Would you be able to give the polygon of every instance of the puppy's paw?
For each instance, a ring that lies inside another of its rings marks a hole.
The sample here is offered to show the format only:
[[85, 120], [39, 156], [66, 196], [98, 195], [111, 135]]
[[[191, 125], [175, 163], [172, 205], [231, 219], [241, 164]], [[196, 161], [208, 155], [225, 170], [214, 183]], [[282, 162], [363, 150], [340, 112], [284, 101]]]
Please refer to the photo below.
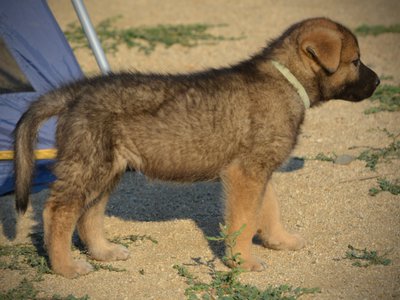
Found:
[[89, 252], [90, 255], [93, 259], [101, 261], [107, 261], [126, 260], [129, 258], [130, 254], [129, 250], [125, 247], [121, 245], [112, 243], [108, 243], [103, 247], [98, 247], [94, 249], [90, 249]]
[[260, 259], [256, 257], [252, 257], [250, 258], [245, 260], [238, 266], [242, 269], [246, 271], [249, 271], [260, 272], [265, 270], [267, 266], [265, 262]]
[[57, 263], [53, 264], [52, 267], [53, 272], [57, 274], [61, 275], [67, 278], [75, 278], [81, 275], [84, 275], [92, 271], [93, 271], [93, 266], [87, 262], [82, 260], [73, 260], [68, 263], [57, 264]]
[[285, 232], [278, 235], [275, 235], [267, 238], [261, 237], [262, 243], [263, 246], [269, 248], [277, 250], [297, 250], [301, 249], [305, 246], [306, 242], [305, 241], [300, 235], [296, 234], [290, 234], [286, 232]]

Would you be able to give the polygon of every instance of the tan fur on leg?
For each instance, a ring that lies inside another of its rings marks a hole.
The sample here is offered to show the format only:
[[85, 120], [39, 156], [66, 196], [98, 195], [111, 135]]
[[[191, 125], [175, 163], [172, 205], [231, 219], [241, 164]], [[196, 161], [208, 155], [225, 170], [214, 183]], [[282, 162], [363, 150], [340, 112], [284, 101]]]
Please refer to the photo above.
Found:
[[305, 246], [305, 242], [303, 238], [296, 234], [291, 234], [286, 231], [282, 225], [278, 201], [271, 179], [267, 185], [260, 213], [258, 219], [258, 229], [257, 233], [264, 247], [281, 250], [285, 249], [292, 250], [297, 250], [302, 248]]
[[71, 249], [71, 242], [72, 236], [76, 222], [79, 216], [79, 207], [72, 201], [66, 201], [63, 206], [60, 202], [57, 202], [57, 197], [51, 196], [47, 202], [43, 214], [45, 234], [45, 243], [49, 256], [52, 269], [55, 273], [62, 275], [68, 278], [73, 278], [83, 274], [89, 273], [93, 268], [88, 262], [73, 259]]
[[[264, 189], [264, 182], [261, 180], [256, 180], [245, 173], [242, 167], [237, 164], [233, 164], [222, 174], [226, 195], [226, 210], [225, 221], [228, 227], [229, 234], [236, 232], [244, 225], [246, 226], [240, 235], [237, 237], [235, 245], [231, 248], [228, 240], [227, 245], [227, 256], [230, 257], [238, 253], [243, 261], [240, 267], [246, 270], [253, 271], [261, 271], [265, 268], [263, 262], [252, 255], [250, 250], [253, 236], [256, 232], [257, 221], [254, 217], [257, 211], [260, 207], [260, 203], [261, 195]], [[229, 266], [234, 266], [233, 261]]]
[[83, 243], [87, 246], [89, 254], [95, 259], [102, 261], [125, 260], [129, 258], [129, 250], [124, 246], [112, 243], [107, 240], [104, 235], [104, 216], [105, 208], [109, 197], [107, 193], [95, 201], [88, 207], [79, 220], [77, 226], [79, 235]]

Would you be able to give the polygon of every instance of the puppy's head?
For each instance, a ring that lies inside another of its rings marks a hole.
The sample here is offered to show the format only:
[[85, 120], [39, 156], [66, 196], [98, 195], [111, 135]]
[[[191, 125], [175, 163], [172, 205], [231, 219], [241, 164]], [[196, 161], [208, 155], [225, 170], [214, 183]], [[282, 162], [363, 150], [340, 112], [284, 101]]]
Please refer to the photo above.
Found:
[[310, 66], [315, 75], [322, 100], [339, 99], [354, 101], [359, 101], [371, 96], [380, 82], [379, 78], [376, 73], [362, 63], [360, 56], [359, 46], [356, 38], [348, 29], [341, 25], [327, 19], [312, 19], [305, 22], [304, 30], [301, 33], [298, 38], [299, 51], [303, 61]]

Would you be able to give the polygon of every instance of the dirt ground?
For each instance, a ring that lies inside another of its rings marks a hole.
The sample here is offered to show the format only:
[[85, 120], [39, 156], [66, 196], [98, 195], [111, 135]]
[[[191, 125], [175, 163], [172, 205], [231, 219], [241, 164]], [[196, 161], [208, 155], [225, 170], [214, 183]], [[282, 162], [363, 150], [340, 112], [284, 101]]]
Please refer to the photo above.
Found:
[[[287, 284], [304, 287], [320, 287], [321, 293], [303, 297], [313, 299], [400, 299], [400, 198], [385, 191], [374, 197], [368, 195], [368, 190], [377, 185], [376, 177], [398, 178], [400, 162], [380, 163], [375, 172], [365, 167], [365, 161], [355, 160], [346, 166], [318, 160], [306, 160], [302, 168], [289, 172], [277, 172], [274, 177], [282, 208], [283, 219], [288, 229], [301, 234], [307, 241], [307, 247], [297, 252], [273, 251], [254, 244], [252, 252], [267, 262], [267, 270], [259, 273], [243, 273], [240, 281], [255, 285], [261, 289], [269, 285]], [[172, 266], [176, 264], [193, 264], [193, 258], [211, 259], [217, 255], [217, 268], [226, 271], [218, 256], [221, 248], [204, 237], [218, 234], [218, 224], [222, 219], [219, 183], [201, 183], [190, 185], [163, 184], [158, 182], [149, 182], [139, 174], [128, 172], [113, 195], [107, 209], [106, 229], [109, 238], [134, 234], [152, 236], [158, 243], [147, 240], [136, 242], [129, 247], [132, 256], [127, 261], [110, 263], [115, 267], [124, 268], [126, 272], [97, 271], [77, 279], [69, 280], [56, 275], [45, 275], [43, 281], [33, 283], [40, 297], [50, 297], [55, 294], [65, 296], [72, 294], [78, 297], [89, 295], [91, 299], [184, 299], [185, 281]], [[362, 1], [352, 0], [328, 1], [306, 0], [288, 1], [254, 0], [240, 1], [218, 0], [171, 0], [167, 1], [147, 0], [86, 0], [86, 5], [94, 23], [118, 15], [124, 16], [116, 24], [121, 27], [147, 25], [204, 23], [229, 25], [212, 29], [213, 33], [228, 36], [244, 36], [243, 39], [187, 48], [181, 46], [159, 47], [150, 55], [123, 47], [114, 55], [107, 55], [113, 70], [132, 69], [157, 72], [184, 72], [228, 65], [248, 57], [265, 45], [267, 41], [277, 36], [291, 24], [305, 18], [317, 16], [326, 16], [343, 23], [352, 29], [362, 24], [376, 24], [391, 25], [399, 22], [400, 1]], [[359, 103], [333, 101], [308, 111], [301, 135], [293, 157], [315, 157], [319, 152], [358, 155], [366, 146], [383, 148], [392, 141], [382, 129], [396, 134], [400, 133], [400, 113], [382, 112], [365, 116], [364, 110], [375, 105], [369, 100]], [[400, 34], [383, 34], [359, 38], [363, 61], [379, 74], [386, 77], [385, 83], [400, 85]], [[32, 243], [28, 233], [42, 231], [41, 212], [47, 191], [32, 195], [32, 207], [27, 215], [16, 222], [12, 195], [0, 198], [0, 244]], [[388, 266], [353, 267], [350, 260], [342, 260], [349, 244], [387, 254], [393, 263]], [[66, 0], [48, 1], [62, 29], [76, 18], [71, 2]], [[0, 290], [15, 288], [26, 274], [15, 270], [0, 270]], [[98, 68], [88, 50], [77, 50], [77, 57], [84, 71], [89, 74], [98, 73]], [[188, 266], [190, 271], [204, 280], [211, 280], [205, 266]]]

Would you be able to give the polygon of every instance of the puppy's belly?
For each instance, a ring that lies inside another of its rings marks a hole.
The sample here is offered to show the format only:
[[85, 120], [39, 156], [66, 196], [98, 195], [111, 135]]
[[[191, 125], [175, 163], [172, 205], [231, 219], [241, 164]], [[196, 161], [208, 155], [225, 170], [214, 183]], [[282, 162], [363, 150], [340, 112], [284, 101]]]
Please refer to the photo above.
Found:
[[197, 141], [179, 140], [156, 140], [136, 141], [142, 144], [137, 146], [142, 163], [140, 169], [144, 174], [152, 178], [156, 178], [166, 180], [191, 181], [208, 180], [216, 179], [221, 169], [228, 161], [232, 159], [232, 154], [226, 149], [220, 149], [216, 147], [211, 148], [208, 142], [201, 143]]
[[130, 148], [130, 154], [125, 156], [132, 167], [139, 170], [149, 177], [165, 180], [192, 181], [207, 180], [212, 180], [217, 178], [222, 168], [233, 159], [237, 145], [228, 142], [216, 134], [183, 133], [174, 132], [169, 130], [161, 133], [147, 132], [147, 135], [137, 136], [128, 143], [136, 145]]

